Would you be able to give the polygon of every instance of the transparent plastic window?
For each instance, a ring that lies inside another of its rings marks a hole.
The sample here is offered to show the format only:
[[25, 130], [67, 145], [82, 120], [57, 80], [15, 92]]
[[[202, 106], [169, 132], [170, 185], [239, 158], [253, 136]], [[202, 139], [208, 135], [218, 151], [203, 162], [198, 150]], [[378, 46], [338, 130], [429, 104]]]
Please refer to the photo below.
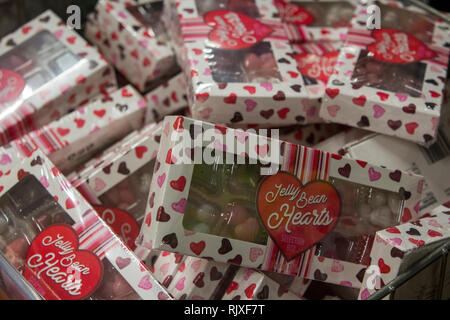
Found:
[[282, 78], [279, 72], [276, 60], [270, 42], [261, 42], [249, 48], [238, 50], [230, 50], [214, 48], [209, 46], [204, 50], [205, 55], [209, 62], [214, 81], [220, 83], [231, 83], [235, 82], [242, 83], [248, 82], [263, 83], [274, 83], [281, 82]]
[[[256, 200], [258, 187], [263, 176], [260, 175], [260, 164], [247, 164], [195, 164], [183, 222], [183, 226], [187, 230], [255, 243], [263, 245], [267, 243], [268, 234], [258, 214], [256, 207]], [[392, 192], [338, 179], [332, 177], [329, 182], [337, 189], [341, 203], [341, 215], [334, 229], [316, 245], [316, 255], [361, 264], [367, 264], [374, 237], [376, 231], [398, 224], [403, 208], [403, 194]]]
[[333, 27], [331, 28], [347, 27], [351, 20], [354, 9], [352, 5], [347, 1], [322, 1], [318, 2], [312, 1], [291, 1], [291, 3], [296, 5], [307, 11], [312, 17], [312, 21], [306, 25], [310, 27]]
[[317, 244], [316, 249], [316, 255], [359, 264], [370, 265], [370, 252], [376, 231], [382, 230], [399, 223], [403, 206], [403, 196], [399, 193], [392, 192], [334, 178], [330, 180], [339, 193], [341, 201], [341, 215], [334, 229]]
[[127, 6], [127, 11], [131, 13], [134, 17], [137, 20], [143, 25], [149, 29], [147, 31], [151, 37], [156, 37], [160, 41], [162, 45], [167, 44], [169, 40], [164, 24], [162, 20], [163, 8], [163, 1], [157, 1], [153, 2], [148, 2], [143, 4]]
[[[71, 226], [74, 222], [42, 185], [34, 176], [29, 175], [25, 177], [0, 198], [0, 250], [15, 268], [20, 272], [24, 271], [28, 250], [34, 238], [45, 229], [55, 224], [65, 224]], [[103, 259], [103, 276], [98, 286], [88, 299], [139, 299], [139, 297], [123, 277], [117, 271], [108, 260]]]
[[[4, 102], [13, 101], [22, 94], [22, 98], [26, 99], [35, 91], [50, 81], [73, 67], [82, 59], [72, 52], [52, 34], [48, 30], [43, 30], [24, 42], [20, 44], [0, 57], [0, 102]], [[14, 73], [8, 74], [2, 68], [13, 72]]]
[[[396, 63], [385, 61], [375, 58], [373, 53], [366, 50], [362, 50], [358, 58], [351, 80], [354, 86], [367, 86], [393, 92], [406, 94], [412, 97], [420, 97], [422, 94], [422, 88], [426, 69], [426, 65], [420, 61], [410, 62], [413, 58], [409, 55], [418, 53], [415, 51], [399, 54], [404, 63]], [[381, 10], [381, 30], [386, 29], [393, 29], [401, 31], [415, 38], [425, 44], [431, 42], [433, 34], [434, 28], [433, 20], [427, 16], [416, 12], [413, 12], [376, 2]], [[391, 37], [395, 38], [396, 34]], [[421, 46], [419, 43], [419, 50]]]

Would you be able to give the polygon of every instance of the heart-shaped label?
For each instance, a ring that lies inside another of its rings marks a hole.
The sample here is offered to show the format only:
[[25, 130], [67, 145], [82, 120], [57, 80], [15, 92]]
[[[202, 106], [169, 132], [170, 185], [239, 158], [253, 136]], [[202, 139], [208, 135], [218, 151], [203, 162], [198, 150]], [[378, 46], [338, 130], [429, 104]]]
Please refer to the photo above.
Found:
[[101, 282], [103, 275], [103, 265], [97, 256], [91, 252], [86, 250], [79, 250], [79, 239], [77, 234], [73, 228], [68, 225], [62, 224], [55, 224], [44, 230], [39, 235], [35, 237], [28, 251], [23, 275], [34, 288], [47, 300], [77, 300], [85, 298], [91, 295]]
[[295, 58], [298, 64], [298, 68], [301, 73], [307, 77], [317, 79], [327, 83], [329, 76], [331, 75], [339, 53], [338, 51], [332, 51], [334, 52], [329, 52], [323, 55], [318, 55], [310, 53], [300, 54], [296, 54]]
[[274, 175], [266, 177], [259, 185], [257, 200], [258, 212], [263, 223], [271, 237], [287, 259], [291, 260], [318, 242], [332, 230], [338, 220], [340, 212], [340, 201], [338, 193], [332, 185], [325, 181], [313, 181], [303, 186], [295, 176], [286, 172], [281, 172]]
[[22, 92], [25, 86], [25, 81], [22, 76], [15, 72], [7, 69], [0, 69], [0, 103], [2, 103], [16, 100]]
[[391, 63], [409, 63], [425, 59], [429, 59], [435, 57], [436, 53], [431, 50], [419, 40], [412, 36], [404, 32], [393, 29], [377, 29], [372, 32], [372, 36], [377, 42], [370, 44], [366, 49], [373, 54], [374, 58]]
[[204, 21], [209, 25], [213, 27], [213, 29], [209, 34], [209, 40], [217, 47], [225, 49], [235, 49], [233, 50], [244, 49], [253, 46], [272, 33], [272, 29], [264, 24], [245, 15], [240, 13], [227, 10], [219, 10], [208, 12], [204, 17]]
[[94, 206], [94, 208], [103, 220], [110, 226], [114, 233], [120, 237], [133, 251], [136, 248], [135, 241], [140, 231], [140, 227], [133, 217], [128, 213], [120, 209], [101, 206]]
[[282, 0], [276, 0], [275, 4], [279, 12], [281, 18], [283, 22], [301, 25], [306, 25], [311, 24], [314, 20], [313, 15], [308, 11], [297, 5], [292, 3], [288, 3]]

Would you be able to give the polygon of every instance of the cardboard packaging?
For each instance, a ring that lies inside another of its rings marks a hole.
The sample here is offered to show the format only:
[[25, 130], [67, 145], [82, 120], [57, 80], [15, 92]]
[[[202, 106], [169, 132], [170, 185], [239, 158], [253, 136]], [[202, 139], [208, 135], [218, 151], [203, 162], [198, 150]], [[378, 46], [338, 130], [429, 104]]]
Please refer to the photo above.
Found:
[[125, 244], [114, 234], [93, 209], [40, 150], [34, 151], [24, 158], [13, 148], [0, 148], [1, 166], [7, 176], [2, 179], [2, 187], [0, 193], [0, 250], [5, 257], [22, 275], [35, 290], [46, 300], [68, 300], [91, 299], [95, 300], [152, 299], [170, 299], [169, 295], [154, 279], [148, 270]]
[[[207, 257], [219, 262], [340, 284], [358, 288], [360, 284], [357, 274], [367, 266], [375, 231], [417, 218], [419, 214], [423, 178], [411, 173], [375, 166], [364, 161], [348, 159], [341, 156], [287, 143], [246, 132], [178, 116], [165, 117], [157, 159], [158, 166], [153, 175], [145, 222], [142, 226], [138, 244], [151, 249], [170, 251], [198, 257]], [[278, 193], [284, 194], [270, 203], [265, 200]], [[319, 205], [310, 199], [319, 199], [323, 200]], [[293, 200], [286, 199], [288, 193], [292, 196]], [[284, 187], [276, 192], [276, 185]], [[315, 213], [315, 222], [310, 218]]]
[[63, 116], [91, 98], [117, 85], [113, 69], [102, 57], [96, 49], [88, 45], [85, 40], [67, 26], [51, 11], [47, 10], [43, 13], [14, 32], [1, 39], [0, 44], [0, 146], [8, 142]]
[[[319, 115], [326, 120], [401, 138], [429, 146], [436, 140], [448, 62], [449, 48], [445, 46], [449, 39], [448, 26], [419, 12], [404, 8], [398, 2], [390, 3], [383, 1], [367, 1], [357, 7], [357, 15], [353, 18], [344, 44], [340, 51], [334, 74], [329, 78]], [[368, 6], [376, 4], [381, 10], [381, 29], [367, 30], [366, 25], [369, 16], [366, 10]]]

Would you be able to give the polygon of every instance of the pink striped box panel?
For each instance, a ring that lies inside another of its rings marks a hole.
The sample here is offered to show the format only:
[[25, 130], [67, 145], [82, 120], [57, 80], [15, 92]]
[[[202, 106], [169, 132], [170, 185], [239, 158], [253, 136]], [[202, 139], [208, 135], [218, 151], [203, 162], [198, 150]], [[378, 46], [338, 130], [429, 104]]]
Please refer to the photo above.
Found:
[[[429, 147], [436, 139], [446, 78], [449, 53], [448, 45], [450, 38], [449, 27], [445, 23], [434, 20], [430, 16], [409, 8], [403, 8], [399, 2], [368, 1], [358, 6], [337, 60], [334, 71], [327, 84], [319, 115], [326, 120], [405, 139]], [[380, 28], [371, 30], [367, 28], [366, 23], [373, 18], [370, 10], [381, 11], [380, 20]]]
[[280, 17], [286, 25], [289, 39], [293, 42], [325, 41], [335, 41], [344, 40], [351, 20], [355, 11], [358, 0], [275, 0], [275, 3], [280, 13]]
[[[359, 299], [364, 300], [394, 279], [421, 259], [450, 240], [450, 201], [423, 215], [420, 219], [376, 232], [376, 240], [371, 253], [372, 263], [365, 274], [359, 294]], [[448, 299], [450, 295], [448, 264], [444, 274], [444, 279], [440, 279], [442, 264], [442, 259], [438, 259], [401, 287], [395, 291], [395, 299], [404, 300], [421, 300]], [[443, 281], [443, 297], [439, 297], [439, 281]], [[384, 299], [390, 299], [392, 295], [388, 295]], [[445, 256], [443, 258], [449, 260]]]
[[161, 132], [161, 126], [150, 124], [138, 132], [134, 132], [94, 160], [70, 179], [72, 183], [87, 200], [91, 203], [98, 213], [118, 236], [133, 250], [135, 249], [135, 242], [145, 215], [146, 206], [153, 170], [158, 149]]
[[225, 123], [232, 127], [247, 124], [268, 125], [277, 126], [323, 122], [318, 115], [318, 109], [312, 109], [307, 105], [300, 108], [301, 103], [308, 104], [309, 94], [292, 53], [292, 49], [283, 24], [278, 16], [277, 9], [271, 0], [232, 1], [206, 1], [194, 0], [178, 1], [166, 0], [166, 19], [169, 32], [175, 43], [177, 57], [188, 81], [188, 98], [193, 118], [218, 123]]
[[155, 0], [139, 0], [132, 3], [125, 0], [102, 0], [97, 3], [95, 12], [89, 16], [85, 31], [86, 38], [100, 48], [106, 59], [110, 62], [142, 93], [146, 92], [153, 87], [154, 83], [160, 79], [175, 73], [179, 70], [172, 47], [171, 41], [168, 36], [162, 21], [163, 1]]
[[99, 300], [150, 299], [170, 299], [168, 293], [161, 287], [148, 270], [125, 244], [120, 240], [87, 202], [40, 150], [33, 151], [25, 158], [13, 147], [9, 146], [0, 149], [2, 177], [0, 179], [0, 251], [21, 274], [44, 300], [78, 300], [82, 299]]
[[8, 142], [63, 116], [91, 98], [105, 91], [110, 87], [116, 87], [115, 75], [112, 67], [106, 62], [95, 48], [89, 46], [84, 39], [67, 26], [49, 9], [11, 34], [6, 36], [0, 40], [0, 146]]
[[340, 156], [262, 136], [252, 132], [229, 128], [179, 116], [168, 116], [163, 123], [160, 145], [152, 180], [145, 218], [137, 243], [150, 249], [169, 251], [257, 269], [360, 288], [361, 276], [370, 264], [370, 251], [377, 231], [418, 217], [424, 177], [396, 169], [376, 166], [364, 161], [344, 158]]
[[142, 127], [147, 109], [147, 101], [131, 86], [129, 85], [113, 92], [109, 95], [99, 98], [69, 114], [12, 142], [25, 156], [32, 150], [40, 148], [64, 174], [68, 173], [75, 169], [92, 156], [133, 131]]

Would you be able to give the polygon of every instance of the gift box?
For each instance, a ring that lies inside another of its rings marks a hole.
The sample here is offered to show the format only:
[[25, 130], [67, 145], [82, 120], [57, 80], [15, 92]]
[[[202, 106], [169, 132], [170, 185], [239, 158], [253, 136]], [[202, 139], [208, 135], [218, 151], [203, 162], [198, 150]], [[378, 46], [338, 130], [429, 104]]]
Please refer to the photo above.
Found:
[[106, 148], [132, 131], [142, 127], [147, 109], [147, 102], [133, 87], [129, 85], [114, 92], [107, 96], [95, 100], [91, 103], [63, 117], [12, 142], [21, 152], [26, 157], [33, 149], [40, 148], [62, 172], [69, 173], [95, 154]]
[[216, 300], [221, 298], [234, 272], [233, 272], [236, 268], [227, 264], [222, 263], [218, 263], [204, 259], [188, 256], [187, 256], [179, 266], [168, 288], [169, 293], [176, 299], [181, 300]]
[[152, 250], [144, 261], [144, 262], [150, 269], [152, 273], [155, 278], [160, 284], [168, 289], [175, 275], [179, 270], [185, 260], [185, 256], [175, 253], [164, 251], [160, 252], [156, 250]]
[[131, 249], [135, 250], [135, 242], [145, 215], [146, 206], [156, 155], [159, 145], [161, 127], [155, 124], [150, 124], [139, 132], [128, 137], [119, 142], [99, 157], [86, 165], [84, 169], [78, 172], [71, 182], [89, 202], [110, 227]]
[[0, 192], [0, 250], [5, 257], [22, 275], [27, 282], [46, 300], [111, 299], [168, 299], [169, 295], [153, 278], [149, 271], [130, 250], [111, 230], [100, 218], [94, 210], [40, 150], [34, 151], [24, 158], [13, 147], [1, 148], [1, 168], [5, 175], [2, 179], [2, 186]]
[[[372, 262], [365, 274], [359, 295], [359, 299], [365, 300], [372, 294], [401, 274], [407, 271], [413, 265], [440, 246], [449, 241], [450, 235], [450, 215], [449, 206], [442, 205], [435, 208], [431, 213], [421, 219], [377, 232], [371, 255]], [[443, 300], [448, 299], [450, 291], [450, 280], [447, 267], [445, 279], [439, 279], [443, 265], [440, 260], [449, 258], [444, 256], [434, 262], [405, 284], [398, 288], [395, 292], [395, 299], [433, 299], [437, 299], [439, 281], [443, 281]], [[385, 299], [394, 298], [389, 294]]]
[[352, 17], [358, 1], [354, 0], [350, 1], [335, 0], [333, 1], [325, 0], [276, 0], [275, 2], [281, 17], [282, 21], [286, 23], [287, 32], [291, 41], [296, 42], [331, 40], [344, 40]]
[[285, 275], [277, 273], [271, 272], [262, 272], [269, 278], [277, 283], [282, 287], [289, 290], [289, 292], [295, 295], [300, 298], [303, 297], [313, 280], [298, 277]]
[[66, 114], [87, 100], [106, 90], [111, 86], [116, 87], [116, 82], [113, 69], [101, 56], [95, 48], [91, 47], [78, 34], [68, 27], [51, 11], [47, 10], [40, 15], [0, 41], [0, 144], [3, 145]]
[[[429, 16], [404, 8], [398, 2], [387, 4], [383, 1], [366, 1], [366, 4], [358, 5], [357, 16], [353, 19], [344, 44], [339, 54], [334, 73], [329, 79], [319, 115], [326, 120], [398, 137], [428, 146], [435, 141], [438, 126], [448, 61], [449, 50], [445, 44], [449, 39], [448, 26], [443, 23], [432, 20]], [[370, 17], [366, 10], [367, 6], [376, 4], [381, 10], [381, 29], [370, 30], [366, 29], [366, 22]]]
[[359, 287], [358, 273], [367, 266], [375, 231], [418, 217], [423, 178], [415, 174], [394, 170], [296, 145], [243, 131], [181, 117], [168, 116], [164, 120], [156, 167], [151, 185], [147, 215], [141, 229], [139, 244], [151, 249], [170, 251], [198, 257], [207, 257], [219, 262], [224, 262], [262, 270]]
[[309, 95], [302, 77], [301, 77], [281, 20], [273, 16], [278, 13], [276, 7], [269, 0], [241, 1], [198, 1], [192, 0], [175, 3], [168, 0], [166, 7], [170, 11], [167, 18], [170, 35], [174, 39], [178, 59], [188, 79], [188, 98], [193, 118], [219, 123], [226, 123], [232, 126], [247, 124], [259, 124], [276, 126], [322, 122], [317, 113], [312, 114], [298, 105], [304, 101], [308, 103]]
[[239, 268], [239, 269], [226, 291], [223, 300], [300, 300], [300, 298], [289, 291], [287, 288], [276, 282], [262, 273], [252, 269], [246, 268]]
[[118, 1], [102, 0], [97, 3], [95, 12], [88, 17], [85, 32], [86, 37], [93, 43], [100, 48], [106, 59], [112, 63], [141, 93], [146, 92], [154, 87], [154, 83], [165, 76], [174, 74], [179, 70], [172, 48], [171, 42], [167, 34], [161, 18], [163, 7], [163, 1], [147, 0], [140, 0], [133, 3], [123, 0]]

